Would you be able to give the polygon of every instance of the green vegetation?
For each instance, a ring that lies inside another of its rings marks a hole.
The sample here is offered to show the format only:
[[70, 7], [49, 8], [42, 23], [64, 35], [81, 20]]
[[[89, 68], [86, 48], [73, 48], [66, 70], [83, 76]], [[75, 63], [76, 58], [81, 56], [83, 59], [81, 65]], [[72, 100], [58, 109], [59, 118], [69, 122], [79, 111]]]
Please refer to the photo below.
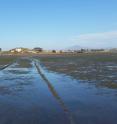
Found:
[[18, 63], [17, 67], [22, 68], [31, 68], [32, 67], [31, 60], [27, 58], [22, 58], [24, 59], [21, 58], [17, 60], [18, 62]]
[[13, 56], [0, 56], [0, 63], [1, 67], [3, 64], [3, 66], [9, 64], [15, 60], [17, 58]]

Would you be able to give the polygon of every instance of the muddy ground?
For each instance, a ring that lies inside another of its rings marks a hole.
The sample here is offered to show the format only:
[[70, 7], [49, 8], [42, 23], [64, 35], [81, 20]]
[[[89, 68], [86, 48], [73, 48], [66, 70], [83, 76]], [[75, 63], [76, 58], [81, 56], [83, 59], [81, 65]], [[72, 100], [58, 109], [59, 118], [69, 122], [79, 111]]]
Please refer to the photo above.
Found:
[[117, 89], [117, 54], [114, 54], [110, 53], [108, 54], [82, 54], [75, 56], [56, 56], [42, 57], [41, 60], [43, 65], [47, 67], [46, 68], [52, 71], [65, 74], [70, 76], [74, 78], [83, 81], [81, 82], [86, 82], [93, 83], [97, 86], [106, 87], [110, 88]]
[[[86, 55], [82, 54], [77, 56], [50, 56], [22, 57], [14, 57], [8, 58], [6, 57], [0, 58], [1, 66], [8, 65], [8, 66], [0, 70], [0, 124], [117, 124], [117, 96], [116, 81], [117, 74], [116, 67], [117, 61], [116, 54], [100, 55]], [[110, 86], [110, 81], [112, 82]]]

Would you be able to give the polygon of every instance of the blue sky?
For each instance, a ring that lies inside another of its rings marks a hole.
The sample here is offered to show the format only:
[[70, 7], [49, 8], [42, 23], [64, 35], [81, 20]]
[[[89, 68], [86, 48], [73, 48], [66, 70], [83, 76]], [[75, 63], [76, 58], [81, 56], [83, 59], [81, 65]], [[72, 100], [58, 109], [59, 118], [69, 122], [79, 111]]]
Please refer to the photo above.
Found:
[[117, 0], [0, 0], [0, 47], [4, 49], [8, 49], [19, 46], [32, 48], [37, 46], [42, 47], [46, 49], [61, 48], [66, 48], [75, 45], [86, 47], [117, 47]]

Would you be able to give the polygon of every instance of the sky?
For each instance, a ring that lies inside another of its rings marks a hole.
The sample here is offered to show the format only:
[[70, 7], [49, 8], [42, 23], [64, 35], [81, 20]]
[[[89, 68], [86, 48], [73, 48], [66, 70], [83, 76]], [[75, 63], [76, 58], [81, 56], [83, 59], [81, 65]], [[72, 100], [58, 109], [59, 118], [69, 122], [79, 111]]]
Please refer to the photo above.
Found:
[[117, 0], [0, 0], [0, 47], [5, 50], [10, 49], [16, 47], [25, 47], [30, 48], [37, 47], [41, 47], [45, 49], [62, 49], [76, 45], [83, 47], [102, 48], [106, 48], [117, 47]]

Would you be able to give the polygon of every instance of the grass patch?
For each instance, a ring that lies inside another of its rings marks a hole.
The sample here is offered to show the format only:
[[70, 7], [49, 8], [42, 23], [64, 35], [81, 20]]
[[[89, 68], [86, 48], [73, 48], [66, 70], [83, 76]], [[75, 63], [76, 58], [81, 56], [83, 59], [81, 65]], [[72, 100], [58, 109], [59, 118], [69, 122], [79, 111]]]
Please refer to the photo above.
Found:
[[0, 65], [5, 65], [9, 64], [15, 60], [16, 58], [17, 57], [9, 56], [0, 56]]
[[32, 66], [32, 61], [30, 59], [24, 58], [20, 58], [19, 60], [18, 58], [18, 63], [17, 67], [22, 68], [31, 68]]

